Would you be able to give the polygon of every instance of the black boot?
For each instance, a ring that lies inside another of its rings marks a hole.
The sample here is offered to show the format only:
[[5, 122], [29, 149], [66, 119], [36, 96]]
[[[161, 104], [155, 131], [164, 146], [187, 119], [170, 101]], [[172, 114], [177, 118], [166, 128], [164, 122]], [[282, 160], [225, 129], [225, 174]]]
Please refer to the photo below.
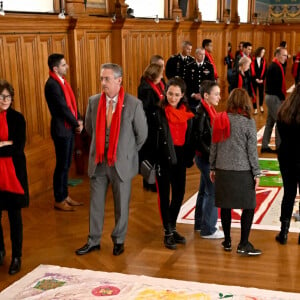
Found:
[[287, 243], [288, 233], [289, 228], [290, 224], [290, 221], [286, 220], [282, 220], [284, 221], [281, 221], [281, 230], [279, 234], [277, 235], [275, 239], [281, 244], [283, 245]]
[[19, 272], [21, 267], [21, 258], [19, 257], [15, 257], [13, 258], [12, 259], [11, 264], [9, 268], [9, 274], [12, 275], [13, 275]]
[[0, 265], [3, 265], [5, 254], [5, 250], [0, 250]]

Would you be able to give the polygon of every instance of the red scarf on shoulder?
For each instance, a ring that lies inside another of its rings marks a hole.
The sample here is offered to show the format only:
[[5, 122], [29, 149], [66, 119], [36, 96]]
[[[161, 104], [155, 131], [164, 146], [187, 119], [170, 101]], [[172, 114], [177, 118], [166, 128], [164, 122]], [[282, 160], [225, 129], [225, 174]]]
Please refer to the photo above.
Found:
[[295, 60], [292, 66], [292, 74], [295, 79], [297, 76], [298, 69], [300, 64], [300, 52], [296, 55]]
[[193, 113], [188, 111], [187, 110], [185, 105], [181, 105], [179, 108], [175, 108], [168, 104], [165, 108], [165, 112], [174, 145], [180, 146], [184, 145], [185, 141], [185, 136], [187, 128], [187, 121], [195, 116]]
[[152, 81], [147, 78], [145, 79], [146, 81], [151, 87], [157, 95], [159, 97], [160, 101], [164, 99], [164, 91], [165, 87], [162, 81], [160, 81], [157, 85]]
[[210, 53], [209, 54], [207, 50], [205, 50], [205, 57], [206, 55], [208, 59], [213, 66], [214, 72], [214, 78], [217, 79], [218, 79], [218, 75], [215, 63], [214, 62], [212, 55]]
[[222, 142], [226, 140], [230, 137], [230, 123], [227, 112], [220, 112], [222, 113], [217, 113], [216, 118], [215, 116], [213, 127], [212, 142], [215, 143]]
[[[107, 154], [107, 162], [109, 166], [113, 166], [117, 158], [116, 155], [119, 136], [120, 131], [121, 115], [124, 99], [124, 90], [122, 86], [121, 86], [118, 97], [118, 101], [116, 105], [115, 111], [113, 114], [110, 129], [109, 140], [109, 144]], [[105, 148], [106, 122], [106, 94], [102, 92], [99, 102], [98, 107], [96, 123], [96, 153], [95, 162], [96, 164], [104, 162]]]
[[[1, 176], [0, 185], [0, 191], [9, 192], [17, 194], [21, 194], [24, 195], [24, 191], [16, 175], [16, 173], [12, 158], [11, 156], [9, 157], [0, 157], [0, 172]], [[8, 126], [6, 117], [7, 111], [3, 111], [1, 112], [0, 113], [0, 141], [8, 141]], [[7, 146], [2, 146], [5, 147], [9, 147]]]
[[211, 127], [213, 125], [214, 119], [217, 114], [216, 110], [215, 110], [214, 106], [210, 105], [203, 99], [201, 99], [201, 103], [205, 109], [207, 111], [209, 115]]
[[[62, 89], [63, 90], [66, 102], [67, 105], [71, 112], [77, 120], [77, 107], [75, 97], [71, 87], [67, 81], [66, 80], [64, 76], [62, 77], [64, 80], [64, 85], [62, 82], [60, 78], [54, 72], [50, 70], [48, 75], [58, 82]], [[65, 120], [65, 126], [66, 128], [70, 128], [71, 127]]]
[[286, 95], [286, 84], [284, 70], [282, 64], [275, 58], [273, 58], [272, 62], [273, 62], [279, 66], [282, 74], [282, 83], [281, 90], [285, 97]]

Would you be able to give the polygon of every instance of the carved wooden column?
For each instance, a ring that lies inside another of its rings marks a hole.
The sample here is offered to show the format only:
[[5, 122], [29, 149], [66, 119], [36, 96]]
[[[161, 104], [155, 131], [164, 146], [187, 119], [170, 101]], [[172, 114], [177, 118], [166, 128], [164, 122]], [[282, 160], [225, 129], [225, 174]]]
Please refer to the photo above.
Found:
[[61, 3], [65, 2], [65, 9], [67, 14], [71, 16], [83, 14], [85, 13], [85, 1], [83, 0], [61, 0]]
[[230, 15], [230, 21], [234, 23], [238, 23], [239, 25], [240, 21], [240, 18], [238, 14], [238, 0], [231, 0]]
[[115, 10], [116, 18], [118, 19], [122, 19], [126, 18], [128, 5], [125, 2], [125, 0], [116, 0], [115, 5]]
[[176, 22], [178, 22], [182, 20], [182, 11], [179, 7], [178, 2], [178, 0], [174, 0], [173, 2], [172, 17]]

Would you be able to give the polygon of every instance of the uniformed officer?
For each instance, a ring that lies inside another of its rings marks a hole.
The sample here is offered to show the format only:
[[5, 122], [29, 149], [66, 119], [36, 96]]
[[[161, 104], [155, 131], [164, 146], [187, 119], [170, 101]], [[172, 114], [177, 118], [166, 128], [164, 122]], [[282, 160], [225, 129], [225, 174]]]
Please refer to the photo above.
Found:
[[166, 70], [165, 68], [166, 77], [169, 79], [173, 77], [181, 77], [185, 81], [187, 65], [194, 61], [194, 57], [190, 56], [192, 50], [192, 46], [191, 42], [185, 40], [182, 44], [182, 51], [176, 55], [172, 55], [168, 60], [166, 64]]
[[190, 107], [193, 112], [195, 109], [199, 104], [200, 99], [201, 101], [200, 89], [201, 83], [205, 80], [210, 80], [215, 81], [214, 74], [214, 69], [211, 63], [205, 60], [205, 48], [197, 48], [195, 52], [195, 61], [191, 63], [187, 66], [187, 74], [186, 78], [187, 88], [187, 95]]

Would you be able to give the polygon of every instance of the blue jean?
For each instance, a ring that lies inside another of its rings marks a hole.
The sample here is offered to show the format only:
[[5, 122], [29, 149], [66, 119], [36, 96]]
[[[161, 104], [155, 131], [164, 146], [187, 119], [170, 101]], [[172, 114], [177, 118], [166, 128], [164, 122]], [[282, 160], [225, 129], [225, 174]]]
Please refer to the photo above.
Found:
[[217, 230], [216, 225], [218, 217], [218, 210], [215, 204], [215, 187], [211, 180], [209, 176], [210, 172], [210, 167], [209, 162], [199, 156], [195, 155], [195, 161], [197, 166], [201, 172], [201, 176], [199, 190], [196, 203], [195, 214], [195, 229], [201, 229], [201, 235], [204, 236], [213, 234]]
[[73, 149], [74, 139], [74, 134], [66, 137], [53, 137], [54, 144], [55, 148], [56, 158], [56, 165], [53, 177], [53, 183], [54, 197], [56, 202], [62, 202], [68, 195], [68, 173], [71, 165]]

